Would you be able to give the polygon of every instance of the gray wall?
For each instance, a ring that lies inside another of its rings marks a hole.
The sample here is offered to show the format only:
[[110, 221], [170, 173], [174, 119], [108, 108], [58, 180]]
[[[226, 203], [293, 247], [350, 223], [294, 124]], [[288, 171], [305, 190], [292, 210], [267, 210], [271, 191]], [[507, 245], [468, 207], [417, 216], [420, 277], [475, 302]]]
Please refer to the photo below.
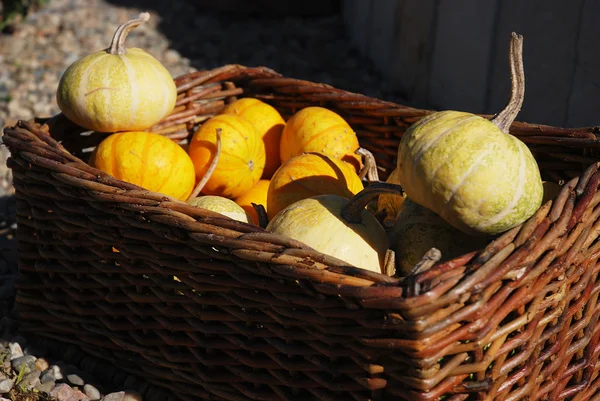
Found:
[[588, 0], [343, 0], [343, 15], [352, 40], [360, 52], [371, 60], [376, 68], [389, 80], [394, 90], [400, 92], [413, 106], [440, 109], [452, 109], [491, 114], [500, 110], [508, 98], [510, 87], [508, 60], [510, 33], [514, 31], [524, 36], [524, 63], [526, 79], [525, 101], [518, 119], [522, 121], [568, 127], [600, 125], [600, 27], [595, 26], [600, 18], [600, 1]]

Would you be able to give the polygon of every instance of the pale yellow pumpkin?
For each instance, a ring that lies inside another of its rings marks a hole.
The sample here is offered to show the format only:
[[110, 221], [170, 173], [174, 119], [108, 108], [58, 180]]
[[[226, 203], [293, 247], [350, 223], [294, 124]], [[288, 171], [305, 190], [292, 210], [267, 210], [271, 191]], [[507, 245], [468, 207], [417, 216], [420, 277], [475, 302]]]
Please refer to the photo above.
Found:
[[119, 27], [115, 33], [109, 48], [88, 55], [76, 61], [67, 68], [60, 80], [57, 91], [57, 103], [63, 114], [73, 122], [87, 129], [102, 132], [133, 131], [144, 131], [157, 123], [174, 110], [177, 94], [174, 81], [168, 70], [157, 60], [144, 50], [137, 48], [125, 48], [124, 41], [130, 30], [148, 20], [149, 14], [144, 12], [137, 18], [129, 21]]
[[232, 219], [246, 223], [252, 223], [252, 219], [241, 206], [240, 206], [232, 200], [224, 197], [212, 195], [206, 195], [193, 198], [187, 201], [187, 203], [193, 206], [209, 210], [223, 215], [232, 218]]
[[185, 201], [192, 192], [195, 184], [195, 173], [194, 166], [189, 156], [180, 146], [170, 139], [158, 134], [146, 132], [123, 132], [110, 135], [99, 144], [90, 157], [89, 164], [94, 167], [116, 178], [139, 186], [146, 189], [164, 194]]
[[450, 225], [443, 219], [432, 211], [413, 202], [408, 198], [404, 198], [394, 225], [394, 243], [393, 248], [395, 252], [396, 264], [396, 274], [400, 276], [407, 276], [430, 248], [434, 247], [441, 251], [442, 258], [439, 262], [447, 261], [475, 250], [482, 249], [486, 246], [487, 238], [483, 236], [473, 236], [466, 234]]
[[348, 204], [349, 199], [335, 195], [319, 195], [313, 197], [300, 200], [288, 206], [275, 215], [265, 229], [274, 233], [286, 236], [299, 241], [322, 253], [335, 257], [354, 266], [379, 273], [381, 273], [388, 244], [387, 234], [377, 219], [362, 206], [358, 211], [358, 222], [349, 222], [342, 214], [342, 210]]
[[506, 109], [491, 121], [470, 113], [455, 111], [445, 111], [429, 114], [410, 127], [403, 136], [398, 151], [398, 165], [402, 186], [408, 197], [417, 203], [431, 210], [455, 227], [466, 233], [490, 235], [501, 233], [522, 223], [532, 216], [540, 207], [543, 195], [543, 188], [539, 168], [529, 148], [517, 138], [509, 134], [509, 128], [521, 107], [524, 89], [521, 55], [521, 41], [514, 35], [511, 47], [511, 59], [513, 75], [513, 87], [511, 100]]

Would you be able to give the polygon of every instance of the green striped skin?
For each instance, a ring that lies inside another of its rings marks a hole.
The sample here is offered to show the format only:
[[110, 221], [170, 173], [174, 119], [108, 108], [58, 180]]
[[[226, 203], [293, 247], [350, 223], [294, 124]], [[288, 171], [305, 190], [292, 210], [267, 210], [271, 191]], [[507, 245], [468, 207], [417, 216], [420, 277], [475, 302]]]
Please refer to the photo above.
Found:
[[57, 102], [60, 109], [70, 120], [87, 129], [100, 132], [141, 131], [150, 128], [169, 114], [175, 106], [177, 92], [173, 79], [167, 69], [157, 60], [142, 49], [128, 48], [125, 55], [113, 55], [104, 50], [85, 56], [69, 66], [61, 78], [57, 92]]
[[536, 212], [541, 205], [543, 194], [543, 188], [539, 168], [532, 154], [525, 144], [517, 138], [503, 132], [489, 120], [469, 113], [453, 111], [443, 111], [426, 116], [408, 129], [401, 140], [398, 155], [398, 167], [401, 172], [401, 181], [406, 194], [415, 202], [432, 210], [453, 226], [468, 234], [494, 235], [503, 232], [524, 222]]

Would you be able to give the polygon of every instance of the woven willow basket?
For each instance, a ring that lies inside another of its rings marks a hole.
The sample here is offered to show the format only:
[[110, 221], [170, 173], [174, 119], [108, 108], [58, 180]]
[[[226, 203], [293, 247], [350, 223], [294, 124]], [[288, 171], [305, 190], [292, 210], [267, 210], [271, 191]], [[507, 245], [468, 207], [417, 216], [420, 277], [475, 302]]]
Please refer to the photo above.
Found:
[[[533, 150], [545, 179], [564, 184], [558, 197], [542, 206], [533, 218], [491, 242], [487, 247], [400, 280], [354, 268], [304, 245], [120, 181], [86, 165], [87, 153], [104, 137], [84, 132], [59, 115], [47, 121], [23, 121], [5, 130], [4, 141], [10, 149], [17, 200], [19, 258], [18, 309], [23, 330], [73, 343], [171, 391], [184, 400], [562, 400], [600, 400], [600, 338], [599, 309], [600, 204], [599, 137], [595, 128], [565, 129], [514, 122], [511, 130]], [[256, 97], [275, 106], [286, 119], [304, 106], [321, 105], [342, 114], [359, 135], [361, 145], [375, 154], [384, 180], [394, 165], [398, 144], [405, 129], [429, 111], [401, 106], [319, 84], [282, 77], [272, 70], [231, 65], [209, 71], [195, 72], [176, 79], [179, 95], [175, 111], [152, 130], [182, 142], [188, 139], [197, 126], [238, 97]]]

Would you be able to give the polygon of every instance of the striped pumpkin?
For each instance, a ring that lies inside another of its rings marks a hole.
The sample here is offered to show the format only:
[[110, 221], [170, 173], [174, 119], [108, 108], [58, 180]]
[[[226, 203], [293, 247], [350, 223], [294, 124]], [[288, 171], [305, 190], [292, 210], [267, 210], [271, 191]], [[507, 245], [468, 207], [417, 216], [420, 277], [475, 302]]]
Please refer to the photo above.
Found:
[[226, 106], [222, 113], [225, 114], [235, 114], [244, 118], [250, 122], [262, 139], [265, 146], [266, 156], [266, 161], [263, 173], [262, 178], [269, 179], [281, 164], [280, 157], [280, 143], [282, 130], [284, 129], [285, 121], [277, 110], [272, 106], [257, 99], [251, 98], [242, 98]]
[[359, 192], [364, 188], [361, 180], [351, 165], [318, 153], [304, 153], [290, 159], [279, 168], [272, 177], [267, 196], [267, 212], [269, 219], [273, 218], [276, 214], [289, 205], [300, 200], [319, 195], [328, 194], [337, 195], [349, 199]]
[[129, 31], [147, 20], [149, 15], [143, 12], [138, 18], [128, 21], [117, 29], [109, 48], [88, 55], [76, 61], [68, 67], [60, 79], [57, 91], [57, 102], [60, 109], [67, 118], [86, 129], [101, 132], [134, 131], [144, 131], [157, 123], [174, 110], [177, 95], [177, 91], [172, 77], [168, 71], [159, 61], [140, 48], [125, 48], [124, 41]]
[[195, 186], [195, 173], [193, 163], [185, 151], [173, 141], [159, 134], [144, 132], [124, 132], [113, 134], [104, 139], [93, 152], [90, 158], [89, 164], [116, 178], [139, 186], [146, 189], [168, 195], [183, 201], [187, 200]]
[[254, 128], [247, 120], [234, 114], [221, 114], [213, 117], [202, 124], [194, 134], [189, 145], [189, 154], [195, 166], [197, 179], [201, 179], [207, 172], [217, 150], [217, 129], [221, 129], [221, 137], [222, 147], [220, 157], [214, 171], [203, 188], [202, 193], [206, 195], [215, 195], [235, 199], [250, 190], [259, 180], [264, 170], [265, 162], [265, 147], [261, 138]]
[[324, 107], [311, 106], [303, 109], [294, 114], [287, 122], [282, 133], [280, 147], [281, 162], [284, 163], [292, 157], [308, 152], [320, 153], [334, 159], [341, 160], [353, 165], [358, 173], [362, 165], [361, 157], [354, 153], [359, 149], [359, 142], [356, 134], [349, 125], [340, 115]]
[[402, 139], [399, 148], [398, 165], [401, 175], [400, 179], [403, 188], [409, 198], [439, 215], [452, 225], [465, 233], [491, 235], [503, 232], [525, 221], [536, 212], [542, 203], [543, 189], [539, 168], [532, 154], [525, 144], [517, 138], [504, 132], [489, 120], [469, 113], [454, 111], [444, 111], [431, 114], [423, 118], [408, 129]]

